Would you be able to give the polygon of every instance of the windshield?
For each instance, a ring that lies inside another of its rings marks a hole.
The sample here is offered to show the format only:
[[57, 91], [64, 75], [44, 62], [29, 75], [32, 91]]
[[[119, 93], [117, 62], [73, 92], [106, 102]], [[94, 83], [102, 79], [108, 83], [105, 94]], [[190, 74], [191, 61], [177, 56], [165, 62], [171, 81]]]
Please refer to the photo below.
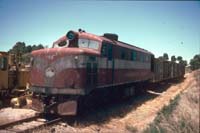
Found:
[[[98, 50], [99, 46], [99, 42], [94, 40], [80, 38], [79, 40], [78, 38], [78, 47], [81, 48], [88, 48]], [[70, 44], [69, 46], [69, 40], [62, 40], [62, 41], [54, 43], [53, 46], [54, 48], [63, 47], [77, 47], [77, 45], [75, 46], [74, 44]]]
[[99, 47], [99, 42], [94, 40], [84, 39], [80, 38], [78, 41], [78, 46], [81, 48], [87, 48], [96, 49], [96, 51]]

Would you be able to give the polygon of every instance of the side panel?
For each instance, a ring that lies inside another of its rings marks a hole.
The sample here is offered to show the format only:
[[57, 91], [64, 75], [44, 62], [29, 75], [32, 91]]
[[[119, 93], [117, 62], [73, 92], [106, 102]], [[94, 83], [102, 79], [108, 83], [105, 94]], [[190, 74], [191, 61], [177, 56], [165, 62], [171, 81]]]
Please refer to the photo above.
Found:
[[0, 70], [0, 89], [8, 89], [8, 70], [2, 70], [4, 71]]
[[[109, 67], [107, 67], [107, 63], [105, 58], [101, 58], [100, 56], [98, 63], [99, 61], [98, 78], [98, 87], [100, 87], [114, 85], [129, 83], [151, 79], [153, 75], [151, 71], [151, 65], [150, 61], [149, 63], [125, 60], [117, 59], [113, 59], [114, 65], [114, 72], [113, 74], [112, 64], [110, 63]], [[114, 75], [113, 82], [111, 82], [111, 78], [112, 76], [110, 75]], [[109, 80], [107, 79], [110, 78]], [[109, 74], [110, 76], [108, 76]]]
[[170, 69], [170, 78], [173, 79], [174, 77], [175, 69], [174, 66], [175, 68], [175, 63], [173, 62], [171, 62]]
[[8, 57], [6, 53], [5, 52], [1, 53], [0, 51], [0, 89], [8, 89], [9, 88], [8, 85]]
[[102, 50], [101, 52], [102, 56], [100, 57], [98, 62], [99, 66], [98, 73], [98, 88], [115, 85], [131, 83], [135, 82], [148, 80], [152, 78], [153, 74], [151, 70], [151, 65], [150, 54], [149, 57], [149, 61], [147, 61], [147, 59], [143, 57], [138, 55], [137, 56], [137, 59], [132, 57], [135, 56], [132, 51], [140, 53], [139, 51], [129, 49], [104, 42], [102, 46]]
[[[114, 62], [113, 54], [114, 48], [113, 44], [105, 42], [103, 42], [102, 47], [102, 56], [100, 57], [98, 62], [99, 66], [99, 73], [102, 74], [103, 77], [99, 77], [102, 78], [104, 78], [105, 82], [104, 80], [103, 84], [108, 84], [106, 85], [113, 84], [114, 76], [114, 70], [115, 72], [114, 67], [115, 67]], [[101, 78], [100, 81], [101, 83]]]
[[169, 62], [168, 61], [164, 61], [163, 64], [163, 79], [165, 80], [170, 78], [170, 70], [169, 67], [170, 69]]
[[27, 83], [31, 82], [29, 81], [30, 79], [30, 71], [28, 70], [23, 69], [25, 70], [19, 70], [17, 76], [18, 74], [18, 86], [21, 88], [25, 88], [27, 84]]
[[154, 59], [154, 73], [153, 82], [158, 82], [163, 80], [163, 61], [162, 61], [158, 59]]

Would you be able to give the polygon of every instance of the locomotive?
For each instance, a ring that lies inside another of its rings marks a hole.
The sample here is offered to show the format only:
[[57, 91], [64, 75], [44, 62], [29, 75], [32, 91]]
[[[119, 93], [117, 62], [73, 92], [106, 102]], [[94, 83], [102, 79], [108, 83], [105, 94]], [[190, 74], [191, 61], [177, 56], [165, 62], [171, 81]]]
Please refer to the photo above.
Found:
[[[130, 96], [134, 95], [137, 88], [133, 87], [136, 83], [151, 82], [158, 82], [167, 79], [174, 78], [185, 75], [182, 70], [179, 75], [172, 75], [178, 70], [177, 63], [165, 62], [155, 59], [153, 53], [141, 48], [122, 42], [118, 40], [118, 35], [114, 34], [106, 33], [102, 36], [99, 36], [80, 30], [78, 31], [70, 31], [64, 36], [54, 42], [52, 48], [45, 49], [34, 51], [32, 53], [30, 79], [31, 86], [30, 88], [33, 93], [32, 100], [32, 108], [40, 112], [53, 113], [61, 115], [76, 115], [79, 107], [80, 97], [88, 97], [93, 91], [107, 89], [113, 91], [117, 88], [126, 95]], [[168, 64], [166, 72], [160, 73], [166, 69], [164, 64]], [[167, 72], [167, 77], [161, 77], [158, 75], [163, 75]]]

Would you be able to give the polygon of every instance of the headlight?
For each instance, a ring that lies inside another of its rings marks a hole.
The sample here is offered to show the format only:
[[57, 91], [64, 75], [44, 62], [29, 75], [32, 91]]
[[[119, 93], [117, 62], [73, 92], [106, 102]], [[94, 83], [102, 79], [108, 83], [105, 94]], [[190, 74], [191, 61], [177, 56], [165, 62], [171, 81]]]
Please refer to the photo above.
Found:
[[69, 31], [66, 35], [66, 37], [70, 40], [71, 40], [75, 39], [76, 35], [75, 32], [71, 31]]

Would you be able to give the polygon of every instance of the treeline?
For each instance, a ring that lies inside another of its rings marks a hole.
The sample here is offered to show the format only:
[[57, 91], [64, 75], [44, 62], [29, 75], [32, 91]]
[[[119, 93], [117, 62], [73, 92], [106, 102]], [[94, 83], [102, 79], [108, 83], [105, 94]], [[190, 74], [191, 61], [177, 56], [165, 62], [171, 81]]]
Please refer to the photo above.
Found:
[[43, 49], [45, 48], [42, 44], [34, 45], [26, 45], [25, 42], [18, 42], [12, 47], [13, 48], [8, 51], [9, 53], [14, 55], [14, 63], [21, 64], [29, 64], [30, 62], [30, 53], [35, 50]]
[[200, 54], [198, 54], [194, 56], [193, 59], [190, 60], [190, 66], [191, 70], [195, 70], [200, 69]]
[[[190, 68], [191, 70], [195, 70], [200, 69], [200, 54], [196, 54], [193, 58], [193, 59], [190, 60], [190, 64], [189, 62]], [[180, 63], [186, 66], [188, 65], [187, 61], [185, 60], [183, 60], [182, 56], [177, 56], [177, 58], [174, 54], [172, 57], [171, 55], [171, 61], [174, 62], [178, 61]], [[167, 53], [164, 53], [163, 56], [160, 56], [159, 59], [168, 61], [169, 59], [169, 57]]]
[[[177, 58], [174, 54], [172, 57], [171, 55], [171, 61], [174, 62], [178, 61], [180, 63], [185, 65], [186, 67], [187, 65], [188, 64], [186, 60], [183, 60], [182, 56], [177, 56]], [[169, 60], [169, 57], [167, 53], [164, 53], [163, 56], [158, 57], [159, 59], [167, 61]]]
[[42, 44], [34, 45], [28, 45], [26, 46], [25, 42], [18, 42], [12, 47], [13, 48], [8, 51], [8, 52], [12, 54], [19, 54], [23, 55], [24, 54], [29, 53], [35, 50], [44, 49], [45, 48]]

